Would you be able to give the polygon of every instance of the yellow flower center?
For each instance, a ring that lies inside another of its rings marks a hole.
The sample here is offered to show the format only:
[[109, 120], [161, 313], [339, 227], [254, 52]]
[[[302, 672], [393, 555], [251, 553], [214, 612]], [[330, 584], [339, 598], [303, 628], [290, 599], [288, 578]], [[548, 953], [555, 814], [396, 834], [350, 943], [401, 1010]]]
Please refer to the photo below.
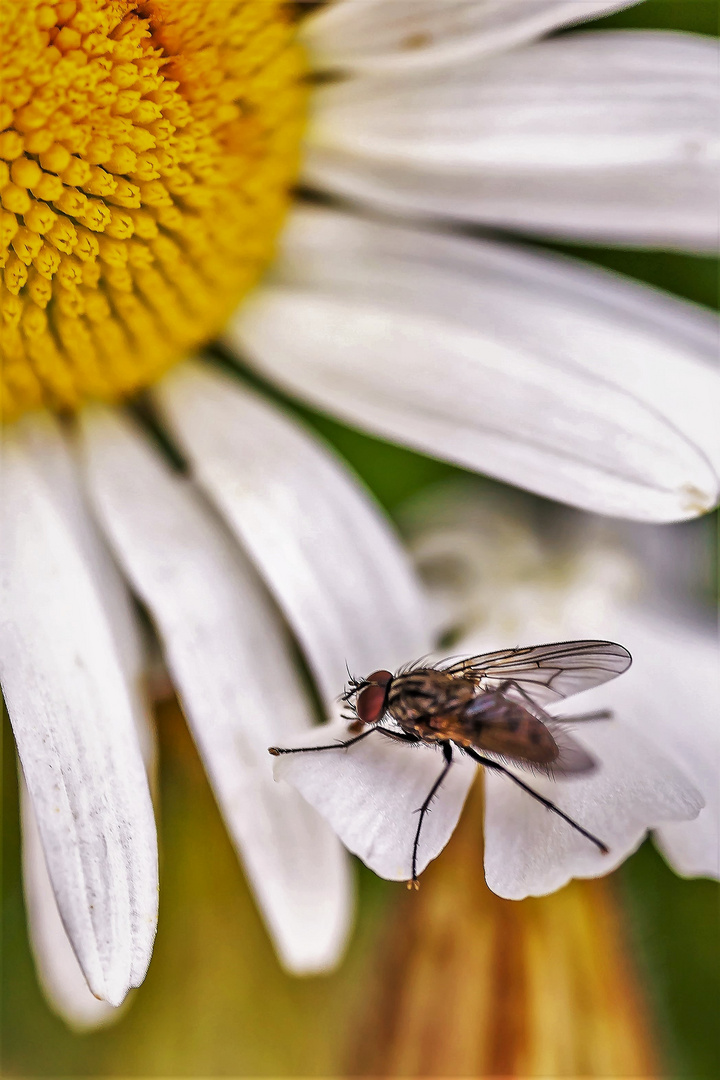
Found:
[[215, 334], [269, 261], [298, 165], [305, 110], [304, 63], [287, 2], [270, 0], [1, 0], [4, 34], [0, 97], [0, 188], [2, 351], [0, 414], [10, 419], [31, 408], [75, 409], [85, 398], [117, 399], [147, 385], [178, 358]]

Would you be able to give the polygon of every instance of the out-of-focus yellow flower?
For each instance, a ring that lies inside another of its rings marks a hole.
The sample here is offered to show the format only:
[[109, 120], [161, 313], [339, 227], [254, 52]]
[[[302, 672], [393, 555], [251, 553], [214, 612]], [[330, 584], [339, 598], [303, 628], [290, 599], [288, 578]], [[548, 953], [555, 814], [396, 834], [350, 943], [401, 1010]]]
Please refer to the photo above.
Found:
[[374, 979], [368, 982], [368, 1002], [348, 1050], [346, 1064], [350, 1074], [393, 1076], [646, 1077], [655, 1075], [655, 1053], [644, 1000], [637, 981], [612, 883], [606, 881], [574, 882], [554, 895], [512, 903], [490, 893], [481, 872], [482, 798], [477, 788], [444, 858], [427, 870], [419, 893], [406, 896], [396, 910], [381, 945]]

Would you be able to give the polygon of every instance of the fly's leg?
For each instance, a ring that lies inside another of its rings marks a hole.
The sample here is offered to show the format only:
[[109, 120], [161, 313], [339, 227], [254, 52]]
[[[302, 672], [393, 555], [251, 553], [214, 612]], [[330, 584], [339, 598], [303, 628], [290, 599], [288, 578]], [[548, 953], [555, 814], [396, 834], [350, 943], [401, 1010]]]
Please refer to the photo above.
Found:
[[419, 736], [409, 733], [390, 730], [386, 728], [377, 727], [376, 729], [381, 734], [395, 741], [412, 744], [417, 744], [422, 741]]
[[498, 686], [498, 692], [504, 694], [509, 689], [515, 690], [524, 700], [529, 707], [530, 712], [538, 718], [544, 721], [552, 721], [556, 719], [532, 699], [528, 693], [515, 680], [506, 680]]
[[338, 741], [332, 744], [317, 746], [290, 748], [269, 747], [268, 752], [273, 756], [278, 756], [285, 754], [331, 750], [345, 749], [360, 741], [379, 729], [373, 726], [352, 738], [344, 741]]
[[539, 713], [541, 719], [556, 722], [585, 722], [612, 719], [613, 713], [609, 710], [598, 710], [588, 713], [561, 717], [552, 715], [536, 703], [524, 689], [515, 680], [507, 680], [498, 687], [498, 692], [502, 693], [511, 688], [521, 695], [534, 714]]
[[412, 860], [412, 874], [411, 879], [408, 883], [408, 888], [419, 888], [419, 883], [417, 877], [417, 857], [421, 832], [424, 819], [434, 798], [448, 773], [453, 761], [452, 754], [452, 743], [443, 741], [442, 746], [444, 760], [444, 765], [440, 774], [434, 783], [428, 795], [419, 811], [419, 819], [413, 845]]
[[360, 734], [346, 740], [320, 746], [289, 748], [269, 747], [268, 752], [273, 756], [304, 752], [314, 752], [328, 750], [346, 749], [376, 731], [381, 734], [398, 741], [409, 743], [416, 743], [420, 741], [418, 737], [408, 733], [392, 732], [377, 725], [369, 727]]
[[486, 768], [492, 769], [504, 774], [523, 790], [546, 808], [559, 816], [582, 835], [591, 842], [604, 854], [608, 854], [608, 848], [604, 843], [573, 820], [558, 807], [535, 791], [508, 769], [493, 760], [483, 757], [470, 747], [463, 747], [464, 751], [477, 763]]
[[598, 710], [582, 714], [577, 714], [568, 716], [554, 717], [554, 721], [565, 723], [590, 722], [594, 721], [609, 720], [613, 718], [613, 712], [610, 710]]

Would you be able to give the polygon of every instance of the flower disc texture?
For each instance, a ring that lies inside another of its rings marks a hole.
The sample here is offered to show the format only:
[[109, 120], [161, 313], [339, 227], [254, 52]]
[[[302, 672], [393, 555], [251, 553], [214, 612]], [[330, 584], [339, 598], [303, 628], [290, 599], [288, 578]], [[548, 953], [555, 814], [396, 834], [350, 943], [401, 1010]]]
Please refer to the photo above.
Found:
[[296, 170], [304, 116], [303, 59], [286, 6], [276, 0], [173, 0], [30, 0], [22, 5], [3, 0], [5, 35], [0, 108], [1, 295], [4, 323], [0, 411], [8, 418], [34, 407], [73, 408], [86, 398], [115, 399], [148, 384], [179, 356], [215, 334], [269, 260]]

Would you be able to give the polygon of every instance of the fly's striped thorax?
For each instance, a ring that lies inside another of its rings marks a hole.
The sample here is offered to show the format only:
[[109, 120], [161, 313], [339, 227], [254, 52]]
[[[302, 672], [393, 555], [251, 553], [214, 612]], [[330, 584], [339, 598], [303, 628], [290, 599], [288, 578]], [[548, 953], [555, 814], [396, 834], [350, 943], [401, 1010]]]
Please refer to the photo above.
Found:
[[455, 713], [464, 708], [477, 692], [475, 684], [469, 680], [459, 677], [453, 677], [439, 670], [420, 668], [393, 678], [390, 688], [387, 704], [388, 711], [393, 719], [402, 726], [412, 726], [429, 717]]

